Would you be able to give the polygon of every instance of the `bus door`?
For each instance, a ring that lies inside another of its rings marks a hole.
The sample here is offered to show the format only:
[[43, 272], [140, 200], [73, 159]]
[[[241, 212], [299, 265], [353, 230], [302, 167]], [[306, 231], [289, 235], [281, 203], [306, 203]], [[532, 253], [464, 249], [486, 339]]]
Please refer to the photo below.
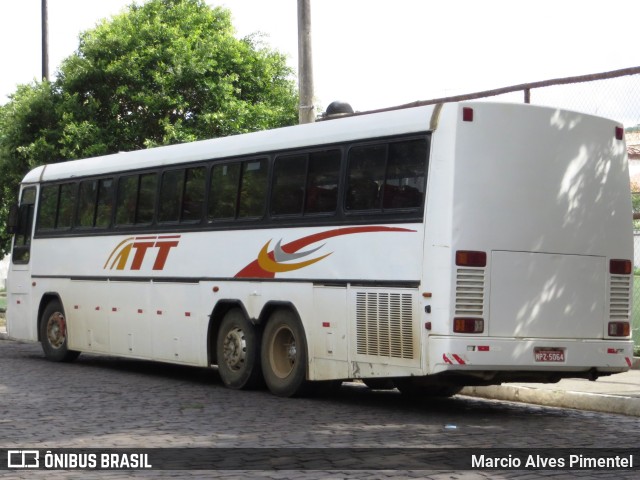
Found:
[[16, 225], [14, 227], [14, 237], [10, 268], [7, 284], [8, 299], [7, 310], [7, 326], [9, 335], [17, 338], [37, 340], [36, 321], [31, 318], [31, 268], [30, 263], [36, 193], [36, 187], [27, 187], [22, 190]]

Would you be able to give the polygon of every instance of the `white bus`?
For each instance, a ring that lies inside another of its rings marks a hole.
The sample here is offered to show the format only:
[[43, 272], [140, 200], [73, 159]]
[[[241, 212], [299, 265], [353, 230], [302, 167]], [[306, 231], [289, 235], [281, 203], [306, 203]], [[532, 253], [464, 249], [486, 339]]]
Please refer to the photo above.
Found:
[[15, 232], [8, 283], [8, 330], [10, 337], [41, 342], [46, 356], [53, 361], [70, 361], [82, 351], [198, 366], [216, 366], [225, 385], [238, 389], [265, 384], [276, 395], [295, 396], [310, 386], [337, 384], [344, 379], [362, 379], [371, 387], [394, 386], [406, 393], [450, 396], [466, 385], [487, 385], [510, 381], [553, 382], [566, 377], [595, 378], [629, 369], [633, 353], [630, 329], [632, 278], [632, 213], [624, 131], [617, 122], [573, 112], [527, 105], [469, 102], [389, 111], [230, 137], [41, 166], [28, 173], [21, 184], [20, 204], [8, 226]]

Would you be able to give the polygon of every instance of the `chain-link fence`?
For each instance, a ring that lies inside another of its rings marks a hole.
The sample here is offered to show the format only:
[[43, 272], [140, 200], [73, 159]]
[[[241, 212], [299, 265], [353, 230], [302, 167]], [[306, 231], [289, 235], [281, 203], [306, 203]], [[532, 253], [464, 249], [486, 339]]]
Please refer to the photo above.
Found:
[[640, 66], [608, 72], [536, 82], [469, 94], [423, 101], [383, 110], [477, 99], [495, 100], [513, 102], [521, 102], [567, 109], [605, 117], [621, 122], [625, 128], [630, 164], [630, 177], [635, 228], [634, 239], [634, 282], [632, 324], [632, 330], [637, 354], [640, 354]]

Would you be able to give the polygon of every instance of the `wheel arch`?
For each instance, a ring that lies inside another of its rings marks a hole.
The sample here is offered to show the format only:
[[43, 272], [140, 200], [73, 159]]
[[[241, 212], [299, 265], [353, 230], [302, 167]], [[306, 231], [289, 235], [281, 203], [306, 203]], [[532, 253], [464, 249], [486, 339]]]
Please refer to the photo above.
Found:
[[40, 328], [42, 320], [42, 316], [44, 311], [48, 304], [55, 300], [56, 300], [61, 304], [64, 310], [64, 305], [60, 296], [57, 292], [47, 292], [42, 295], [38, 308], [37, 322], [37, 337], [38, 341], [42, 340], [40, 332]]

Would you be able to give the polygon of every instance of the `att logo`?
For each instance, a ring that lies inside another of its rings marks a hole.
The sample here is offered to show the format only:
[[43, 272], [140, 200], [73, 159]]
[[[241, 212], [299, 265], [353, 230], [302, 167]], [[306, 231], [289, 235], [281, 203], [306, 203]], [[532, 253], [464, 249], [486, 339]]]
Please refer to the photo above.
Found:
[[[113, 249], [106, 262], [103, 269], [130, 270], [140, 270], [147, 255], [153, 258], [153, 270], [163, 270], [171, 249], [179, 244], [180, 235], [164, 236], [140, 236], [127, 238], [121, 242]], [[134, 251], [132, 260], [129, 265], [129, 259], [131, 256], [133, 250]]]

